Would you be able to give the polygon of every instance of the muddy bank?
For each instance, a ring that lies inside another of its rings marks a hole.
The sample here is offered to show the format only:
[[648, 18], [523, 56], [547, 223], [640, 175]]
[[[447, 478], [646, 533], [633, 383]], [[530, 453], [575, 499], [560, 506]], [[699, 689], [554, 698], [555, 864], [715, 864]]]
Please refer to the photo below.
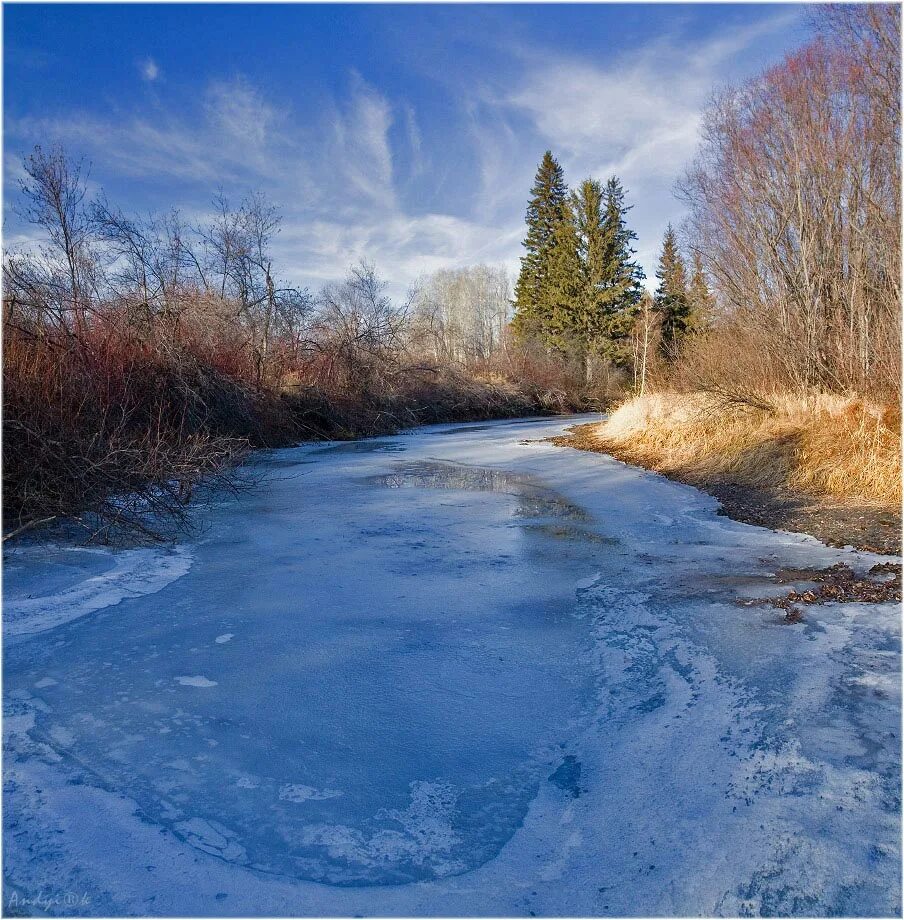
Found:
[[[694, 486], [717, 498], [725, 514], [736, 520], [765, 527], [809, 534], [831, 546], [851, 546], [857, 549], [888, 554], [901, 554], [901, 513], [865, 504], [838, 501], [828, 497], [781, 489], [770, 490], [753, 487], [741, 482], [724, 479], [705, 479], [695, 476], [668, 472], [667, 477]], [[617, 445], [603, 444], [595, 433], [598, 422], [573, 427], [564, 435], [551, 439], [553, 443], [578, 449], [608, 454], [620, 459]]]

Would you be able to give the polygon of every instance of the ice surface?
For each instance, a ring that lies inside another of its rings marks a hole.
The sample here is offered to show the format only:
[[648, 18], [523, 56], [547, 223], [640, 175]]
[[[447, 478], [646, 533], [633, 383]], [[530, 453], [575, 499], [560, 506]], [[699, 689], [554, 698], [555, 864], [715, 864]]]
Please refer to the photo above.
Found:
[[[39, 633], [130, 598], [156, 593], [186, 573], [193, 563], [190, 548], [180, 546], [171, 550], [151, 548], [128, 549], [115, 554], [94, 548], [67, 546], [45, 546], [32, 544], [7, 550], [4, 569], [9, 582], [4, 587], [3, 620], [4, 634], [7, 638], [24, 634]], [[19, 571], [29, 572], [21, 582], [16, 576]]]
[[171, 550], [92, 550], [33, 546], [4, 555], [5, 869], [8, 897], [50, 896], [49, 913], [109, 915], [406, 915], [895, 914], [900, 912], [900, 629], [895, 605], [831, 605], [806, 609], [804, 623], [786, 626], [775, 609], [736, 602], [777, 593], [776, 570], [846, 562], [862, 569], [881, 557], [827, 548], [811, 538], [749, 527], [716, 515], [714, 499], [604, 457], [557, 447], [539, 440], [564, 428], [562, 419], [435, 427], [352, 445], [309, 445], [254, 457], [260, 484], [251, 492], [205, 510], [201, 537]]

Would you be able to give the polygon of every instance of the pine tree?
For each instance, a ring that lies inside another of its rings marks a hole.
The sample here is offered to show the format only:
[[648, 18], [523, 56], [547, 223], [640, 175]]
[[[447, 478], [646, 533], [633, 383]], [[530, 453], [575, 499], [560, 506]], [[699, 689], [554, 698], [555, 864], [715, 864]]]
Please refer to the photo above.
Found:
[[688, 289], [688, 297], [690, 308], [689, 327], [695, 331], [706, 326], [711, 319], [714, 306], [714, 298], [708, 284], [703, 266], [702, 257], [696, 249], [693, 256], [693, 268], [690, 283]]
[[661, 316], [661, 350], [665, 356], [672, 357], [689, 329], [691, 312], [687, 286], [686, 270], [679, 251], [675, 232], [669, 223], [663, 241], [663, 245], [656, 276], [660, 280], [655, 296], [655, 305]]
[[528, 231], [523, 244], [526, 252], [521, 261], [521, 269], [515, 291], [515, 314], [512, 325], [515, 332], [523, 338], [534, 336], [545, 337], [549, 323], [548, 285], [551, 255], [555, 244], [556, 231], [563, 219], [568, 190], [564, 180], [563, 170], [550, 151], [546, 150], [538, 169], [528, 205], [526, 216]]

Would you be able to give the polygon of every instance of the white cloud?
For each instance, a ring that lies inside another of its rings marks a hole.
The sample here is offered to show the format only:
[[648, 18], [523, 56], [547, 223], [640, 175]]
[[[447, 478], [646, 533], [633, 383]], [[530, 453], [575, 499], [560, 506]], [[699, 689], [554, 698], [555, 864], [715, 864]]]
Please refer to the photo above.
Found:
[[57, 117], [32, 117], [10, 121], [9, 133], [26, 144], [60, 142], [74, 155], [86, 154], [103, 169], [129, 176], [172, 178], [209, 183], [236, 181], [253, 173], [264, 177], [281, 168], [282, 136], [274, 129], [279, 113], [254, 89], [241, 79], [230, 82], [213, 82], [208, 86], [199, 112], [180, 118], [153, 113], [105, 118], [83, 112]]
[[146, 58], [140, 65], [140, 71], [143, 78], [149, 82], [153, 82], [157, 80], [160, 75], [160, 70], [158, 64], [151, 58]]
[[374, 205], [391, 208], [395, 206], [395, 194], [393, 186], [393, 162], [388, 133], [393, 121], [392, 110], [388, 100], [356, 73], [352, 73], [351, 93], [346, 103], [334, 111], [332, 126], [332, 143], [329, 158], [332, 167], [339, 170], [356, 195], [362, 196]]
[[240, 78], [229, 82], [215, 81], [209, 85], [206, 94], [206, 110], [209, 122], [225, 136], [245, 146], [260, 149], [265, 146], [268, 133], [276, 114], [260, 93]]
[[414, 107], [406, 103], [401, 107], [404, 114], [406, 135], [411, 159], [411, 174], [417, 176], [425, 172], [426, 164], [422, 151], [423, 143]]
[[522, 228], [512, 229], [441, 214], [409, 216], [401, 212], [378, 214], [351, 222], [333, 220], [326, 216], [313, 219], [304, 215], [289, 215], [278, 242], [279, 260], [285, 272], [314, 284], [334, 280], [343, 275], [347, 267], [364, 258], [375, 263], [382, 276], [391, 282], [391, 292], [398, 297], [422, 275], [436, 270], [480, 262], [512, 264], [511, 255], [518, 244]]
[[[484, 96], [486, 104], [497, 111], [495, 152], [484, 156], [485, 183], [499, 184], [499, 174], [519, 172], [517, 161], [499, 146], [512, 117], [525, 118], [540, 140], [539, 150], [530, 151], [536, 161], [545, 145], [551, 148], [565, 166], [568, 180], [573, 185], [588, 175], [603, 179], [618, 174], [627, 189], [629, 202], [636, 206], [629, 220], [639, 234], [638, 256], [652, 285], [658, 249], [667, 223], [679, 224], [684, 216], [683, 206], [671, 194], [673, 185], [697, 151], [704, 106], [738, 54], [756, 42], [787, 30], [800, 14], [797, 10], [778, 13], [751, 25], [695, 44], [678, 37], [663, 36], [603, 64], [587, 59], [531, 51], [522, 53], [523, 67], [520, 81]], [[494, 129], [483, 126], [484, 135]]]
[[542, 149], [541, 143], [527, 144], [509, 122], [506, 113], [483, 105], [474, 104], [469, 106], [468, 117], [469, 132], [477, 157], [479, 168], [479, 184], [475, 198], [475, 208], [484, 219], [501, 214], [512, 214], [517, 210], [522, 217], [524, 206]]
[[[637, 161], [650, 168], [673, 172], [671, 161], [680, 159], [695, 144], [700, 113], [714, 87], [723, 79], [726, 64], [751, 44], [771, 34], [787, 30], [800, 12], [784, 12], [692, 45], [684, 36], [664, 36], [648, 42], [642, 48], [611, 57], [606, 64], [580, 58], [538, 53], [524, 54], [526, 62], [521, 82], [511, 90], [498, 93], [492, 101], [504, 108], [513, 108], [527, 115], [542, 136], [566, 154], [588, 162]], [[639, 147], [647, 147], [658, 155], [642, 159], [635, 154]], [[675, 151], [664, 164], [663, 155], [668, 148]], [[660, 144], [660, 137], [670, 142]]]
[[129, 176], [156, 176], [207, 181], [223, 175], [230, 177], [232, 170], [224, 167], [224, 160], [229, 158], [229, 151], [207, 145], [199, 133], [186, 130], [184, 125], [176, 121], [135, 117], [114, 121], [83, 113], [78, 113], [71, 117], [27, 118], [16, 121], [10, 127], [10, 133], [31, 143], [59, 141], [74, 155], [86, 154], [108, 172], [116, 172]]
[[[505, 101], [510, 106], [523, 111], [530, 117], [542, 137], [566, 156], [588, 169], [596, 169], [608, 162], [630, 162], [637, 168], [672, 174], [686, 161], [696, 145], [696, 124], [704, 90], [699, 79], [686, 77], [666, 82], [659, 70], [641, 62], [626, 70], [603, 70], [581, 62], [557, 60], [530, 72], [522, 86]], [[669, 138], [670, 144], [658, 143], [663, 136]], [[644, 155], [645, 148], [655, 155]]]
[[[638, 256], [652, 279], [664, 225], [681, 222], [681, 205], [670, 195], [672, 184], [696, 148], [702, 109], [711, 90], [741, 50], [788, 24], [784, 11], [747, 29], [694, 45], [668, 38], [652, 41], [623, 59], [595, 60], [532, 51], [520, 54], [504, 85], [493, 86], [461, 73], [456, 90], [461, 120], [442, 129], [455, 134], [459, 156], [433, 154], [428, 173], [425, 149], [441, 149], [432, 135], [426, 145], [415, 110], [405, 98], [390, 98], [356, 72], [341, 97], [320, 99], [320, 116], [297, 118], [246, 79], [212, 80], [198, 94], [194, 109], [166, 109], [158, 98], [150, 108], [108, 115], [72, 111], [65, 116], [11, 120], [6, 124], [12, 148], [25, 152], [35, 142], [63, 141], [73, 155], [86, 154], [94, 163], [95, 177], [139, 177], [157, 186], [160, 209], [176, 204], [200, 218], [212, 192], [221, 184], [232, 199], [258, 187], [284, 211], [284, 229], [276, 244], [281, 273], [293, 282], [314, 285], [341, 277], [347, 267], [364, 256], [374, 262], [398, 294], [424, 272], [484, 261], [517, 270], [525, 204], [537, 163], [547, 145], [560, 157], [572, 185], [586, 176], [620, 175], [634, 207], [628, 221], [639, 232]], [[173, 201], [174, 179], [185, 199]], [[7, 160], [7, 189], [16, 171]]]

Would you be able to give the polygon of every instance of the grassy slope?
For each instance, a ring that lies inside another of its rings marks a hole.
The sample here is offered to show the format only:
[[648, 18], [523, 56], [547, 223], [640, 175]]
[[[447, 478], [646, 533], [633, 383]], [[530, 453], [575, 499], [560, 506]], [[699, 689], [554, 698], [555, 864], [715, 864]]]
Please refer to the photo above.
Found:
[[710, 491], [720, 499], [728, 514], [753, 523], [813, 533], [827, 542], [852, 544], [893, 552], [900, 546], [901, 458], [900, 415], [897, 407], [879, 408], [861, 400], [821, 394], [797, 397], [783, 395], [770, 400], [770, 409], [747, 406], [728, 406], [705, 394], [665, 393], [630, 399], [601, 424], [586, 427], [560, 442], [576, 447], [600, 451]]

